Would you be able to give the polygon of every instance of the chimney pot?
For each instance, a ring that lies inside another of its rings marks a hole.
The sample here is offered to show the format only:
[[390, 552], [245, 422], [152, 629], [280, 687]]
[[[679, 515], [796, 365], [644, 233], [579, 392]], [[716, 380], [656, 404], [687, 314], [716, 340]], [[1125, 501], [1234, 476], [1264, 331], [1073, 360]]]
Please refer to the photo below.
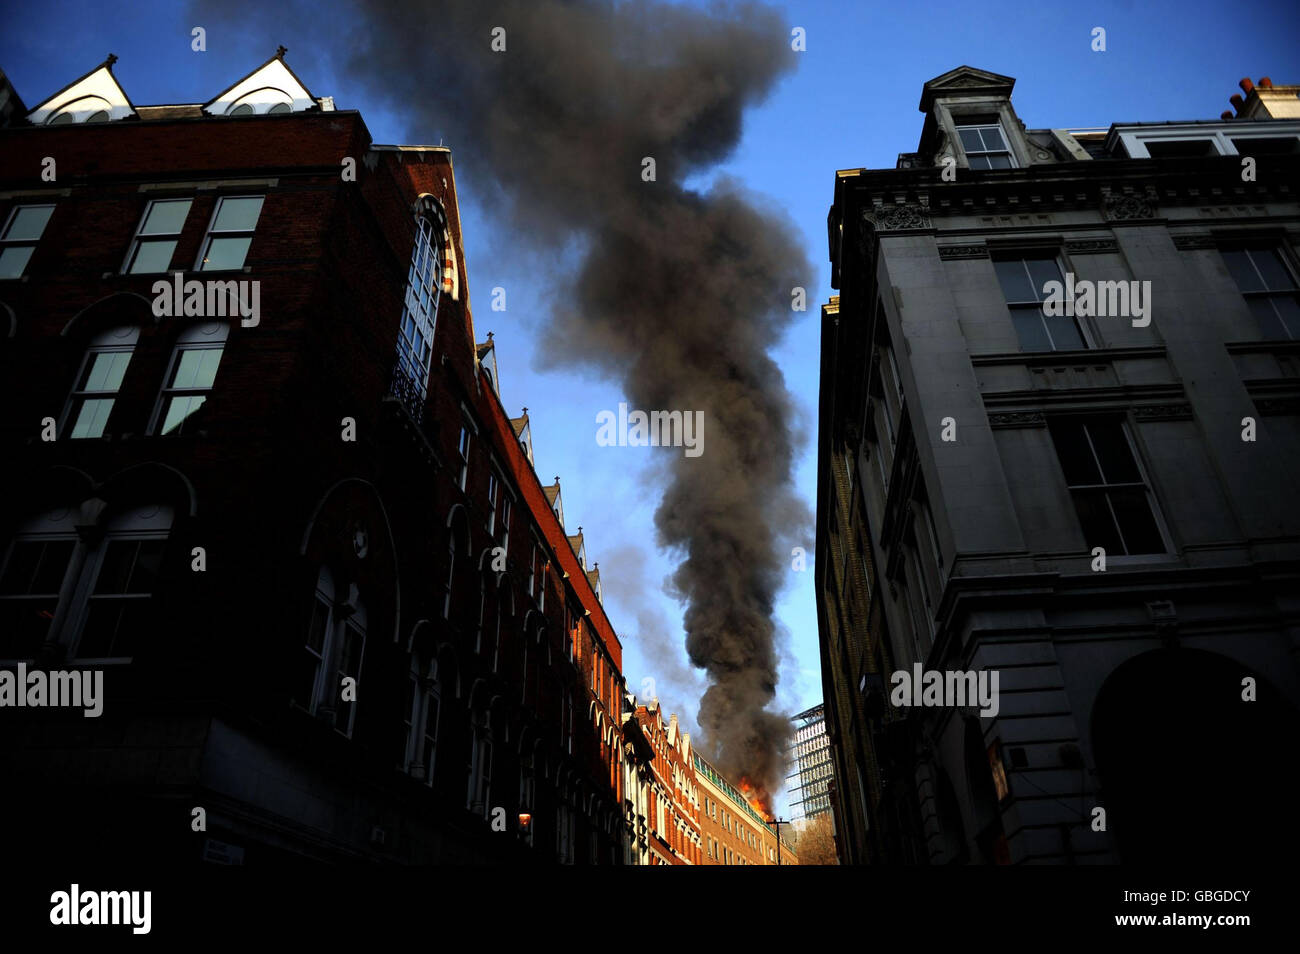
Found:
[[1247, 94], [1253, 91], [1254, 85], [1250, 78], [1246, 77], [1239, 81], [1239, 85], [1243, 92]]
[[1264, 89], [1272, 88], [1271, 78], [1266, 76], [1261, 79], [1258, 84], [1260, 88], [1266, 88]]
[[1244, 104], [1243, 97], [1239, 94], [1233, 94], [1230, 98], [1230, 102], [1239, 112]]
[[1225, 111], [1221, 113], [1220, 118], [1224, 120], [1230, 120], [1235, 118], [1232, 111]]

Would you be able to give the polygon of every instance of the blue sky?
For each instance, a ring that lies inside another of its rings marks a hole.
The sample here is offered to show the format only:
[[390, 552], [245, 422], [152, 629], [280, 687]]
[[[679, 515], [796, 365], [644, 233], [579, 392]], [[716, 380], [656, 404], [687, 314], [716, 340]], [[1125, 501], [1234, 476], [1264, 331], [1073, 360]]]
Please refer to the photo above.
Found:
[[[922, 82], [964, 63], [1017, 78], [1013, 106], [1029, 128], [1106, 126], [1113, 122], [1217, 118], [1242, 76], [1300, 83], [1300, 8], [1284, 0], [1228, 5], [1204, 2], [1000, 3], [945, 2], [888, 5], [820, 2], [778, 4], [790, 27], [804, 27], [808, 43], [797, 68], [747, 120], [742, 143], [715, 174], [734, 177], [770, 207], [780, 209], [805, 246], [817, 272], [808, 279], [809, 310], [793, 322], [777, 353], [807, 435], [795, 476], [800, 494], [815, 503], [819, 306], [830, 294], [825, 225], [835, 169], [893, 166], [898, 153], [914, 150], [923, 119], [917, 108]], [[680, 608], [660, 590], [672, 560], [656, 548], [652, 522], [660, 485], [652, 449], [603, 449], [594, 443], [596, 413], [616, 408], [623, 395], [608, 381], [536, 367], [537, 336], [550, 299], [535, 260], [518, 257], [475, 201], [491, 185], [457, 165], [457, 182], [477, 336], [495, 332], [504, 403], [513, 414], [526, 404], [531, 412], [538, 472], [546, 480], [561, 474], [570, 533], [583, 525], [590, 559], [601, 562], [609, 612], [624, 641], [626, 675], [633, 692], [651, 677], [659, 697], [693, 724], [697, 692], [681, 650]], [[317, 96], [333, 95], [339, 108], [360, 108], [377, 142], [439, 143], [439, 130], [407, 129], [403, 116], [378, 110], [349, 88], [291, 21], [269, 35], [204, 22], [174, 2], [119, 3], [50, 1], [36, 7], [7, 4], [0, 16], [0, 65], [30, 107], [115, 52], [117, 78], [137, 104], [204, 102], [285, 45], [288, 62]], [[778, 704], [791, 713], [820, 701], [820, 667], [811, 564], [802, 574], [792, 570], [777, 610], [785, 635]], [[206, 53], [192, 52], [189, 33], [195, 25], [208, 28]], [[488, 310], [491, 288], [507, 289], [507, 311]], [[1093, 52], [1091, 32], [1097, 25], [1106, 29], [1106, 52]]]

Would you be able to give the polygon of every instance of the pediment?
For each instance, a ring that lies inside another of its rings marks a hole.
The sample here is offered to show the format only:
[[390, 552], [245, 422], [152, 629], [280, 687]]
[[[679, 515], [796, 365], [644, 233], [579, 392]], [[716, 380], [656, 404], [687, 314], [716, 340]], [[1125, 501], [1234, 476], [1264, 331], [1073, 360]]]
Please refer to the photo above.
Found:
[[1010, 96], [1015, 83], [1014, 78], [966, 66], [962, 66], [934, 78], [924, 84], [919, 110], [928, 113], [935, 99], [946, 94], [968, 95], [973, 92], [978, 92], [993, 96]]

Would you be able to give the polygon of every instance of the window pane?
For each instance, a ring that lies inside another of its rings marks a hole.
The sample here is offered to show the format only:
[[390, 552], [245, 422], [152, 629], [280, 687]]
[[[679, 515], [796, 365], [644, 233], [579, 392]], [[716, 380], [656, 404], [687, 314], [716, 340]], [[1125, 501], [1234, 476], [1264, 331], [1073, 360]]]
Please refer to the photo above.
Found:
[[1117, 423], [1106, 423], [1094, 422], [1087, 425], [1087, 430], [1102, 470], [1102, 482], [1108, 483], [1141, 482], [1141, 477], [1126, 437], [1121, 426]]
[[131, 352], [100, 352], [94, 354], [79, 390], [84, 391], [103, 391], [114, 392], [119, 389], [127, 366], [131, 357]]
[[988, 164], [988, 168], [995, 169], [1009, 169], [1013, 167], [1009, 154], [1003, 153], [989, 154], [986, 158]]
[[1089, 550], [1099, 546], [1104, 548], [1109, 555], [1125, 553], [1114, 523], [1105, 493], [1097, 491], [1074, 491], [1072, 494], [1085, 540], [1085, 545]]
[[985, 151], [1002, 151], [1008, 149], [1001, 133], [1000, 127], [996, 126], [988, 126], [980, 129], [979, 131], [983, 139], [983, 146]]
[[1271, 290], [1291, 289], [1296, 287], [1276, 248], [1252, 250], [1249, 255], [1262, 276], [1266, 287]]
[[0, 579], [0, 594], [58, 594], [74, 545], [73, 540], [52, 540], [46, 541], [23, 540], [15, 542], [3, 575]]
[[0, 659], [25, 659], [34, 657], [47, 633], [55, 611], [57, 600], [53, 596], [35, 599], [0, 599]]
[[977, 170], [986, 170], [993, 167], [988, 156], [978, 155], [969, 155], [968, 160], [970, 168]]
[[13, 217], [3, 238], [7, 240], [36, 240], [40, 238], [46, 225], [53, 212], [53, 206], [27, 206], [19, 208]]
[[980, 152], [984, 151], [984, 147], [980, 137], [979, 129], [971, 127], [959, 127], [958, 131], [960, 136], [963, 148], [968, 152]]
[[203, 405], [207, 397], [203, 395], [173, 397], [169, 401], [161, 433], [165, 435], [177, 430], [185, 420], [198, 411]]
[[1240, 288], [1244, 292], [1263, 290], [1263, 286], [1247, 252], [1242, 249], [1222, 249], [1221, 253], [1230, 273]]
[[170, 387], [177, 390], [210, 389], [213, 385], [223, 351], [221, 348], [190, 348], [182, 351], [176, 366]]
[[94, 590], [96, 594], [114, 593], [119, 594], [129, 592], [127, 585], [135, 558], [138, 544], [134, 541], [115, 540], [108, 543]]
[[1055, 350], [1083, 350], [1086, 345], [1079, 329], [1077, 322], [1073, 317], [1068, 316], [1044, 317]]
[[1287, 330], [1283, 324], [1274, 306], [1274, 300], [1269, 298], [1253, 298], [1248, 300], [1248, 306], [1255, 318], [1260, 330], [1261, 337], [1265, 339], [1285, 339], [1289, 337]]
[[151, 204], [141, 231], [141, 235], [175, 235], [181, 231], [191, 205], [191, 199], [175, 200], [156, 201]]
[[34, 251], [34, 246], [13, 246], [0, 249], [0, 279], [9, 279], [21, 277]]
[[1034, 300], [1044, 301], [1048, 296], [1043, 290], [1045, 284], [1050, 281], [1065, 282], [1060, 267], [1054, 256], [1052, 257], [1026, 259], [1026, 264], [1029, 273], [1031, 286], [1034, 290], [1035, 296]]
[[75, 423], [70, 436], [74, 439], [91, 438], [97, 438], [103, 436], [110, 413], [114, 403], [114, 399], [89, 399], [82, 402], [76, 416]]
[[1274, 296], [1270, 300], [1281, 321], [1285, 325], [1290, 338], [1300, 338], [1300, 297], [1282, 296]]
[[1085, 434], [1083, 422], [1067, 420], [1051, 421], [1049, 428], [1067, 483], [1072, 486], [1101, 483], [1101, 478]]
[[256, 227], [263, 201], [263, 197], [250, 197], [248, 198], [226, 198], [222, 201], [211, 231], [251, 231]]
[[135, 256], [128, 271], [132, 274], [166, 272], [170, 265], [171, 259], [177, 243], [173, 238], [166, 240], [141, 240], [138, 245]]
[[201, 270], [234, 269], [242, 267], [251, 243], [251, 237], [244, 236], [240, 237], [215, 237], [211, 239], [205, 256], [201, 264]]
[[1115, 490], [1108, 493], [1112, 507], [1121, 527], [1128, 554], [1146, 554], [1167, 552], [1152, 512], [1146, 490], [1141, 488]]
[[1046, 333], [1043, 323], [1044, 319], [1037, 308], [1013, 308], [1011, 314], [1023, 352], [1036, 352], [1053, 350], [1051, 341]]
[[1025, 302], [1035, 302], [1039, 300], [1025, 266], [1024, 260], [1018, 258], [994, 261], [994, 266], [1005, 296], [1008, 303]]

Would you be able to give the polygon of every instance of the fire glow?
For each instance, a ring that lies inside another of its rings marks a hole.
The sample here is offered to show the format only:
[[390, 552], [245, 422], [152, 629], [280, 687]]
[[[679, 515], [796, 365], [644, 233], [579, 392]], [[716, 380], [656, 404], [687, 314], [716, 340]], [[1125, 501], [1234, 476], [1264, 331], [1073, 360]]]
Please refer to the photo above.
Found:
[[750, 806], [768, 823], [774, 821], [774, 816], [770, 810], [771, 804], [771, 796], [765, 789], [753, 783], [746, 777], [742, 775], [739, 785], [740, 791]]

